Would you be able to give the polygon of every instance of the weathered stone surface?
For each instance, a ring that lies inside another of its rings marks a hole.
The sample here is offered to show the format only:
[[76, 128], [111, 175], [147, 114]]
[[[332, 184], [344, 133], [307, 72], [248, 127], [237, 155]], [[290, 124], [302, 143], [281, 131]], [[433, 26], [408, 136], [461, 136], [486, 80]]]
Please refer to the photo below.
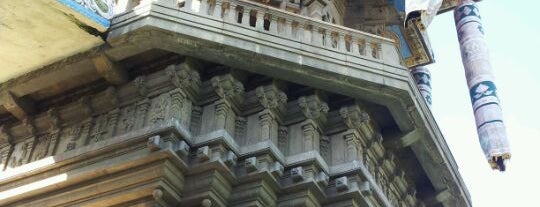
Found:
[[[328, 130], [327, 117], [330, 107], [319, 92], [292, 100], [287, 100], [287, 94], [273, 84], [259, 86], [248, 92], [244, 91], [243, 83], [236, 79], [230, 74], [214, 76], [200, 83], [198, 72], [191, 70], [192, 78], [170, 81], [180, 77], [177, 71], [188, 70], [177, 66], [169, 66], [156, 72], [139, 77], [129, 83], [81, 97], [70, 103], [59, 105], [48, 111], [25, 119], [17, 125], [2, 125], [4, 140], [16, 140], [2, 149], [2, 161], [6, 168], [6, 177], [0, 181], [9, 183], [4, 189], [23, 184], [16, 181], [10, 181], [10, 176], [32, 165], [50, 159], [74, 166], [72, 170], [82, 173], [89, 173], [104, 166], [122, 165], [126, 160], [114, 158], [94, 159], [92, 166], [84, 167], [70, 161], [78, 155], [103, 157], [112, 156], [124, 157], [131, 153], [141, 154], [127, 160], [142, 159], [148, 155], [166, 153], [170, 160], [151, 165], [157, 167], [180, 162], [181, 180], [186, 180], [186, 186], [157, 185], [148, 191], [149, 199], [159, 202], [178, 202], [186, 206], [197, 206], [206, 199], [215, 206], [288, 206], [295, 205], [320, 206], [326, 202], [326, 192], [335, 188], [338, 193], [355, 190], [345, 176], [336, 176], [348, 171], [334, 170], [331, 179], [329, 166], [336, 166], [353, 162], [360, 163], [365, 162], [372, 175], [356, 174], [361, 177], [368, 176], [376, 178], [369, 185], [380, 185], [383, 192], [374, 201], [390, 200], [404, 194], [409, 185], [401, 171], [397, 178], [393, 173], [397, 170], [394, 158], [385, 155], [380, 136], [375, 136], [376, 129], [368, 114], [357, 106], [342, 107], [339, 111], [345, 131]], [[111, 200], [113, 195], [98, 198], [93, 194], [86, 194], [82, 191], [77, 195], [108, 203], [127, 202], [135, 198], [127, 195]], [[194, 137], [189, 133], [197, 106], [203, 109], [198, 116], [202, 117], [199, 136]], [[34, 200], [19, 200], [15, 194], [0, 203], [30, 205]], [[45, 186], [48, 191], [57, 190], [68, 193], [76, 193], [63, 185]], [[141, 143], [129, 145], [125, 154], [114, 153], [116, 144], [124, 146], [128, 142]], [[124, 182], [121, 177], [113, 178], [105, 171], [99, 174], [106, 180]], [[42, 201], [60, 204], [69, 201], [51, 197]], [[36, 169], [53, 169], [61, 172], [63, 168], [47, 165]], [[397, 179], [401, 179], [402, 189], [391, 184]], [[196, 84], [179, 85], [179, 80], [187, 80]], [[200, 86], [206, 86], [207, 93], [198, 93]], [[24, 179], [33, 180], [42, 177], [35, 174]], [[244, 117], [244, 124], [239, 124], [238, 117]], [[64, 183], [78, 182], [67, 179], [59, 182]], [[170, 191], [169, 188], [184, 189], [186, 191]], [[126, 176], [136, 171], [126, 169]], [[357, 197], [354, 202], [366, 202]], [[11, 145], [12, 153], [6, 154]], [[246, 132], [238, 132], [247, 127]], [[328, 183], [336, 183], [334, 188]], [[286, 147], [283, 151], [277, 146]]]
[[[104, 66], [90, 61], [89, 65], [118, 72], [115, 67], [124, 68], [128, 78], [108, 83], [102, 80], [93, 87], [87, 85], [49, 99], [36, 99], [39, 111], [20, 120], [9, 118], [0, 127], [0, 206], [73, 205], [250, 206], [421, 206], [436, 192], [442, 192], [435, 202], [468, 204], [460, 190], [460, 181], [447, 166], [440, 166], [447, 155], [437, 147], [442, 144], [431, 139], [440, 137], [431, 117], [424, 115], [426, 107], [411, 96], [412, 79], [391, 54], [367, 49], [372, 56], [354, 52], [342, 46], [346, 42], [331, 32], [352, 32], [340, 27], [311, 36], [291, 37], [295, 23], [309, 23], [313, 26], [327, 25], [319, 22], [304, 22], [299, 18], [273, 29], [282, 36], [269, 36], [259, 24], [265, 18], [258, 13], [254, 29], [247, 21], [240, 25], [234, 22], [224, 23], [216, 13], [195, 13], [176, 8], [168, 1], [143, 1], [136, 11], [151, 11], [151, 16], [144, 12], [137, 16], [131, 11], [119, 17], [110, 37], [111, 47], [104, 52], [109, 58]], [[356, 34], [367, 39], [372, 48], [389, 46], [387, 40], [364, 34]], [[230, 14], [229, 9], [210, 1], [202, 1], [205, 10]], [[28, 96], [42, 89], [9, 85], [9, 88]], [[243, 2], [245, 8], [260, 12], [261, 6]], [[174, 20], [164, 23], [157, 13], [170, 15]], [[149, 26], [138, 30], [142, 23], [137, 21], [146, 15]], [[317, 35], [339, 38], [334, 47], [330, 37], [320, 42]], [[388, 130], [401, 135], [414, 132], [413, 136], [389, 136]], [[159, 53], [174, 54], [175, 58], [159, 57]], [[188, 37], [190, 32], [199, 32], [199, 39]], [[386, 147], [398, 138], [399, 147]], [[290, 17], [288, 13], [276, 13], [275, 17]], [[245, 36], [232, 37], [228, 30]], [[389, 111], [373, 110], [373, 105]], [[309, 43], [299, 38], [314, 38]], [[185, 19], [201, 23], [194, 25]], [[416, 184], [428, 185], [417, 189]], [[97, 57], [89, 54], [88, 59]]]

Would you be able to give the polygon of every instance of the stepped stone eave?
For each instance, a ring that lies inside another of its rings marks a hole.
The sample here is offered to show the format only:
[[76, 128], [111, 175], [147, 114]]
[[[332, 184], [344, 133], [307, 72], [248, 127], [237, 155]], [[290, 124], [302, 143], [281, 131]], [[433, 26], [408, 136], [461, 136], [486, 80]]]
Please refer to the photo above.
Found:
[[76, 54], [106, 43], [101, 36], [109, 28], [109, 20], [71, 0], [21, 0], [19, 1], [3, 1], [0, 7], [0, 18], [2, 22], [0, 26], [0, 39], [2, 42], [0, 49], [0, 60], [3, 69], [0, 72], [0, 82], [4, 82], [8, 80], [38, 69], [44, 65], [48, 65]]

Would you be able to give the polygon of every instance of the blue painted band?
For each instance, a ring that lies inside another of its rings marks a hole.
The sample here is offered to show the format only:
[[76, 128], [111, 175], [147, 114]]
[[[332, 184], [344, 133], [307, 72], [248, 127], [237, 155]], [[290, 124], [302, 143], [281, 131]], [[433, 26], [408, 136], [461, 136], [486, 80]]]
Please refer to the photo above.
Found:
[[490, 120], [492, 121], [487, 121], [481, 124], [476, 128], [479, 129], [485, 125], [487, 124], [494, 123], [498, 123], [496, 122], [503, 123], [503, 120]]
[[429, 74], [424, 72], [413, 72], [413, 75], [416, 81], [416, 84], [419, 85], [421, 84], [429, 86], [431, 89], [431, 78]]
[[483, 81], [478, 83], [470, 88], [470, 95], [473, 106], [475, 102], [482, 98], [492, 96], [497, 97], [496, 91], [497, 89], [494, 83], [490, 81]]
[[483, 24], [479, 21], [477, 20], [470, 20], [468, 21], [467, 21], [461, 24], [457, 24], [459, 25], [457, 28], [458, 31], [465, 25], [469, 23], [475, 22], [481, 25]]
[[413, 71], [414, 74], [425, 75], [429, 77], [427, 78], [431, 78], [429, 73], [423, 72], [421, 72]]
[[[466, 5], [462, 5], [461, 7], [457, 8], [458, 13], [459, 17], [457, 22], [458, 22], [464, 18], [469, 16], [473, 16], [477, 17], [481, 19], [480, 13], [478, 7], [475, 7], [477, 6], [473, 4], [470, 4]], [[469, 9], [469, 13], [467, 14], [465, 13], [465, 9], [467, 8]]]
[[108, 28], [110, 27], [110, 21], [107, 19], [99, 15], [85, 7], [77, 3], [72, 0], [56, 0], [60, 3], [70, 8], [87, 17], [102, 26]]
[[485, 106], [490, 105], [500, 105], [498, 103], [494, 102], [488, 102], [490, 103], [485, 103], [481, 105], [474, 109], [474, 113], [475, 112], [479, 109]]

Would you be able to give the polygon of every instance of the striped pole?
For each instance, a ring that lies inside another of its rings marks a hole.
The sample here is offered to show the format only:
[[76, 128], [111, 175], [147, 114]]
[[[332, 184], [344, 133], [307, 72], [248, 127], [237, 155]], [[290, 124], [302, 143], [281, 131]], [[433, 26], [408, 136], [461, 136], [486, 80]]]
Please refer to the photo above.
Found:
[[462, 0], [455, 9], [454, 15], [465, 73], [469, 89], [474, 112], [479, 140], [486, 157], [492, 168], [502, 171], [505, 171], [505, 160], [510, 159], [510, 150], [505, 127], [503, 120], [502, 112], [497, 94], [491, 67], [487, 45], [484, 39], [484, 33], [478, 8], [472, 0]]
[[431, 75], [428, 69], [424, 67], [416, 67], [411, 70], [412, 74], [418, 87], [421, 94], [425, 100], [428, 104], [430, 108], [432, 104], [432, 98], [431, 91], [432, 93], [431, 82]]

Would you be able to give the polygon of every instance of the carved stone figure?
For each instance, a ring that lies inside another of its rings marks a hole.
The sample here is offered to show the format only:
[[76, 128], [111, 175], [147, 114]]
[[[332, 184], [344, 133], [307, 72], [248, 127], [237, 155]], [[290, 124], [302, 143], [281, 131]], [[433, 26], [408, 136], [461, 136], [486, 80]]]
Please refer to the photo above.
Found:
[[107, 114], [103, 114], [103, 115], [98, 116], [95, 120], [89, 136], [89, 140], [88, 143], [95, 143], [104, 140], [107, 132]]
[[121, 109], [121, 113], [120, 118], [118, 125], [118, 133], [124, 133], [128, 132], [132, 130], [134, 126], [134, 111], [135, 106], [133, 105], [127, 105]]
[[35, 161], [46, 157], [49, 152], [48, 153], [50, 142], [51, 144], [51, 138], [49, 134], [38, 136], [36, 145], [33, 151], [33, 153], [31, 161]]
[[170, 95], [168, 94], [161, 94], [161, 95], [157, 97], [152, 100], [152, 105], [148, 115], [149, 117], [148, 119], [150, 124], [155, 125], [164, 122], [167, 115], [170, 103]]

